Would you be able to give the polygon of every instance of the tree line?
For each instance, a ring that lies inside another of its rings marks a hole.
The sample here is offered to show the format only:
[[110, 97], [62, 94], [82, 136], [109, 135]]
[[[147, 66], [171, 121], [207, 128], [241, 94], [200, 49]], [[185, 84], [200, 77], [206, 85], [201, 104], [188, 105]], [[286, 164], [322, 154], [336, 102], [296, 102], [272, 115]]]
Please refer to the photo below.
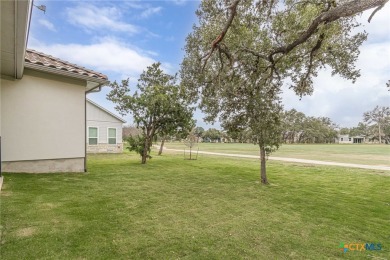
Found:
[[341, 135], [358, 136], [362, 136], [366, 138], [370, 142], [374, 142], [390, 144], [390, 107], [382, 106], [376, 106], [373, 110], [365, 112], [363, 115], [363, 121], [359, 122], [357, 126], [349, 128], [341, 128], [339, 132]]
[[[348, 128], [339, 126], [327, 117], [318, 117], [308, 116], [303, 113], [293, 109], [287, 111], [283, 111], [280, 116], [281, 120], [280, 142], [286, 144], [305, 144], [328, 143], [335, 143], [339, 135], [348, 135], [351, 137], [365, 137], [367, 142], [385, 143], [390, 145], [390, 107], [385, 107], [376, 106], [372, 111], [368, 111], [363, 114], [362, 121], [356, 126]], [[206, 130], [199, 126], [192, 129], [192, 133], [196, 138], [196, 142], [225, 142], [248, 143], [253, 143], [255, 136], [250, 128], [239, 131], [229, 131], [226, 129], [219, 130], [215, 128], [210, 128]], [[126, 140], [131, 136], [136, 136], [141, 134], [141, 130], [134, 126], [125, 126], [123, 129], [123, 139]], [[186, 138], [186, 135], [173, 133], [172, 135], [158, 136], [154, 140], [164, 142], [164, 140], [176, 141], [180, 141]]]

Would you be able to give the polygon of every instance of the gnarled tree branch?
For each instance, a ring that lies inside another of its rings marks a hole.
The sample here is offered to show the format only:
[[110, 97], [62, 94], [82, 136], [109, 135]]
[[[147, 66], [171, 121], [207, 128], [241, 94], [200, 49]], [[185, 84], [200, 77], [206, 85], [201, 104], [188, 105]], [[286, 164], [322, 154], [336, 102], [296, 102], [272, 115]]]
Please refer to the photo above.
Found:
[[203, 71], [206, 65], [208, 60], [211, 56], [215, 50], [217, 45], [222, 41], [228, 30], [229, 29], [236, 14], [237, 8], [238, 5], [241, 0], [236, 0], [227, 8], [230, 10], [230, 14], [226, 23], [222, 31], [211, 44], [211, 48], [210, 52], [206, 54], [203, 58], [205, 58], [204, 64], [202, 68], [202, 72]]
[[306, 31], [299, 35], [298, 38], [291, 43], [277, 48], [272, 51], [269, 56], [269, 60], [272, 61], [272, 56], [278, 53], [286, 54], [293, 50], [296, 47], [305, 42], [316, 32], [318, 28], [321, 24], [325, 24], [333, 22], [341, 18], [349, 17], [369, 9], [376, 7], [385, 5], [389, 0], [356, 0], [348, 2], [322, 13], [316, 18], [313, 21]]
[[384, 4], [380, 6], [375, 9], [370, 16], [368, 20], [369, 24], [371, 21], [371, 20], [376, 13], [377, 12], [384, 7], [385, 4]]
[[[267, 60], [273, 64], [275, 63], [273, 56], [280, 53], [284, 55], [287, 54], [295, 48], [308, 40], [317, 30], [320, 25], [330, 23], [342, 18], [349, 17], [370, 9], [376, 8], [370, 17], [369, 21], [375, 13], [383, 7], [389, 0], [353, 0], [332, 8], [328, 8], [317, 17], [313, 21], [306, 31], [302, 32], [295, 40], [290, 43], [283, 46], [280, 46], [271, 50], [267, 58]], [[203, 57], [204, 61], [203, 70], [207, 62], [215, 50], [217, 44], [221, 42], [224, 38], [233, 21], [233, 20], [237, 13], [237, 7], [241, 0], [235, 0], [229, 8], [231, 11], [227, 21], [222, 31], [212, 43], [210, 52]]]

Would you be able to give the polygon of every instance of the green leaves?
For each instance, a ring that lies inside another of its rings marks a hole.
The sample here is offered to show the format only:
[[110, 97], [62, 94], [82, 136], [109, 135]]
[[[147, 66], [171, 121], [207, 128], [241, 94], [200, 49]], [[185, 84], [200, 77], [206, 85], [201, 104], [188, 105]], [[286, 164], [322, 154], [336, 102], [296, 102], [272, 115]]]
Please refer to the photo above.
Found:
[[[240, 1], [231, 24], [227, 33], [222, 35], [224, 28], [232, 13], [226, 1], [214, 0], [202, 1], [197, 13], [199, 20], [192, 33], [187, 37], [186, 54], [182, 64], [182, 82], [186, 87], [187, 94], [194, 100], [198, 96], [206, 113], [213, 117], [219, 113], [215, 110], [220, 109], [214, 100], [207, 101], [205, 97], [212, 97], [216, 98], [214, 92], [227, 88], [232, 88], [233, 77], [237, 74], [248, 74], [252, 73], [263, 80], [265, 84], [273, 84], [276, 89], [287, 80], [292, 83], [292, 87], [298, 96], [313, 94], [313, 78], [317, 76], [318, 71], [326, 66], [330, 67], [333, 73], [354, 81], [359, 77], [359, 71], [354, 65], [359, 54], [359, 47], [367, 37], [366, 33], [356, 33], [355, 27], [359, 26], [354, 17], [342, 17], [343, 10], [349, 6], [337, 6], [327, 1], [318, 0], [310, 1], [260, 1], [256, 3], [252, 1]], [[217, 41], [219, 37], [223, 37], [223, 41]]]
[[145, 136], [140, 136], [136, 135], [138, 136], [130, 136], [125, 139], [126, 143], [127, 141], [129, 145], [127, 148], [129, 151], [133, 151], [142, 156], [145, 154], [148, 159], [149, 159], [153, 158], [150, 156], [150, 147], [146, 148], [147, 150], [145, 153], [145, 145], [144, 147], [145, 141]]
[[144, 162], [149, 155], [153, 138], [157, 135], [166, 135], [181, 134], [189, 132], [192, 128], [194, 124], [192, 118], [193, 109], [188, 103], [180, 94], [179, 88], [176, 84], [176, 77], [164, 73], [160, 68], [161, 63], [155, 63], [150, 66], [140, 76], [135, 93], [132, 95], [128, 86], [130, 80], [124, 80], [121, 85], [116, 82], [110, 84], [112, 89], [106, 97], [117, 105], [114, 107], [122, 114], [132, 113], [136, 126], [142, 130], [142, 139], [130, 139], [128, 140], [133, 150], [141, 154]]

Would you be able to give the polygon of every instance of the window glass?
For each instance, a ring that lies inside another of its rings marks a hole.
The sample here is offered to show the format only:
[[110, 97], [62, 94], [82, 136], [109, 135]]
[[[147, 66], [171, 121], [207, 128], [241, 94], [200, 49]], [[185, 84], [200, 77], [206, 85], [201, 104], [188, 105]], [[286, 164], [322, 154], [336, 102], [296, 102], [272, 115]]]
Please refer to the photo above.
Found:
[[91, 145], [97, 145], [98, 141], [98, 129], [95, 127], [89, 127], [88, 130], [88, 143]]
[[116, 128], [109, 128], [108, 131], [108, 144], [116, 144]]

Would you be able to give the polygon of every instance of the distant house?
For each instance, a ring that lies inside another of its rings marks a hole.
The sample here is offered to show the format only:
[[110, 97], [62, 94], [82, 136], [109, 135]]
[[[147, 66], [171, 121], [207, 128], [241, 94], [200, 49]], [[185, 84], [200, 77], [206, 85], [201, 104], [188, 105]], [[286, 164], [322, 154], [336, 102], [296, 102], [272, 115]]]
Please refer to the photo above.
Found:
[[122, 133], [122, 129], [123, 125], [126, 121], [112, 113], [106, 109], [99, 105], [88, 99], [86, 108], [87, 114], [87, 153], [119, 153], [123, 152]]
[[108, 77], [102, 74], [62, 60], [37, 51], [26, 49], [32, 6], [32, 0], [20, 0], [16, 1], [0, 1], [1, 41], [0, 47], [1, 51], [0, 114], [0, 130], [1, 170], [8, 172], [86, 172], [86, 94], [99, 91], [103, 85], [108, 84]]
[[340, 135], [336, 138], [335, 142], [341, 144], [365, 143], [366, 142], [366, 138], [363, 136], [349, 136], [348, 134], [346, 135]]

